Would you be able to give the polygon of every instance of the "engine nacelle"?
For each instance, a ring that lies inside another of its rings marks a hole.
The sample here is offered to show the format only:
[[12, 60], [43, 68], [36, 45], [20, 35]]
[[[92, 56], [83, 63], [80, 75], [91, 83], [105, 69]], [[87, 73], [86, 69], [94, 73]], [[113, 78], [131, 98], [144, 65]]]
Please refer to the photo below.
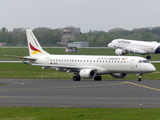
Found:
[[125, 78], [127, 75], [127, 73], [112, 73], [111, 75], [115, 78]]
[[116, 48], [115, 53], [120, 56], [128, 53], [127, 52], [127, 51], [121, 49], [117, 49]]
[[90, 69], [82, 69], [79, 74], [81, 76], [79, 77], [86, 78], [91, 78], [95, 77], [96, 73], [94, 70]]

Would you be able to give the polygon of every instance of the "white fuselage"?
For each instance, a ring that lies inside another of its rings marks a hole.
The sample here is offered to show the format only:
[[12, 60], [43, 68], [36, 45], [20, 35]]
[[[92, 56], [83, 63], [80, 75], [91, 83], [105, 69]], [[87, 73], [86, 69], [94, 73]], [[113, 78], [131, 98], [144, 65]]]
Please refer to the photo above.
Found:
[[152, 42], [140, 41], [132, 40], [120, 39], [116, 39], [114, 40], [108, 44], [108, 47], [114, 49], [118, 49], [118, 48], [126, 50], [130, 52], [142, 54], [155, 54], [160, 53], [160, 43], [156, 42]]
[[[43, 64], [51, 66], [50, 68], [56, 70], [57, 68], [57, 67], [53, 65], [62, 66], [69, 66], [78, 67], [79, 69], [84, 68], [96, 69], [96, 74], [98, 75], [114, 73], [148, 73], [153, 72], [156, 70], [154, 66], [145, 59], [141, 57], [137, 57], [133, 56], [134, 57], [128, 56], [97, 56], [79, 55], [42, 55], [40, 56], [34, 56], [37, 60], [33, 63], [43, 65]], [[140, 62], [141, 61], [143, 62]]]

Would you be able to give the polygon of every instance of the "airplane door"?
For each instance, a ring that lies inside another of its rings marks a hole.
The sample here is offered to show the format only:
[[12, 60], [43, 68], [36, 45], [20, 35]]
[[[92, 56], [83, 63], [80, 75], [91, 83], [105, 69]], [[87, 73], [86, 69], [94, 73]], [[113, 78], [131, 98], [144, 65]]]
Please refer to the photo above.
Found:
[[49, 57], [47, 57], [45, 61], [46, 64], [49, 64]]
[[130, 64], [131, 68], [134, 68], [135, 60], [133, 59], [131, 59]]

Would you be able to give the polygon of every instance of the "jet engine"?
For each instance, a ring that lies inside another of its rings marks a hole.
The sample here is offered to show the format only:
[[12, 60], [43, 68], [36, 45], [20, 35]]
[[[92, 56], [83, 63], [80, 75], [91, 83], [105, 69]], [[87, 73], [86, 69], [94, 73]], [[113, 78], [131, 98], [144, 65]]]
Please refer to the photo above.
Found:
[[112, 73], [111, 76], [113, 76], [115, 78], [124, 78], [128, 75], [125, 73]]
[[127, 54], [127, 51], [121, 49], [117, 49], [116, 48], [115, 53], [119, 56], [126, 54]]
[[79, 74], [81, 76], [79, 77], [86, 78], [91, 78], [95, 77], [96, 73], [94, 70], [90, 69], [82, 69]]

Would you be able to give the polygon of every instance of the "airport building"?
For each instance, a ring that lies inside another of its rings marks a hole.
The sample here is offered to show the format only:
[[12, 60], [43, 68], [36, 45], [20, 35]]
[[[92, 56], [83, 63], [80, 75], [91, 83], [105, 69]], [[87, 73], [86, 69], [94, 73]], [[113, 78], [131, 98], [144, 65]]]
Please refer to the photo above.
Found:
[[75, 36], [81, 34], [81, 32], [80, 28], [72, 27], [65, 27], [67, 28], [63, 28], [61, 32], [61, 44], [63, 44], [67, 45], [69, 41], [75, 41]]
[[70, 42], [72, 43], [68, 43], [68, 47], [77, 47], [78, 48], [89, 47], [89, 43], [87, 42]]

